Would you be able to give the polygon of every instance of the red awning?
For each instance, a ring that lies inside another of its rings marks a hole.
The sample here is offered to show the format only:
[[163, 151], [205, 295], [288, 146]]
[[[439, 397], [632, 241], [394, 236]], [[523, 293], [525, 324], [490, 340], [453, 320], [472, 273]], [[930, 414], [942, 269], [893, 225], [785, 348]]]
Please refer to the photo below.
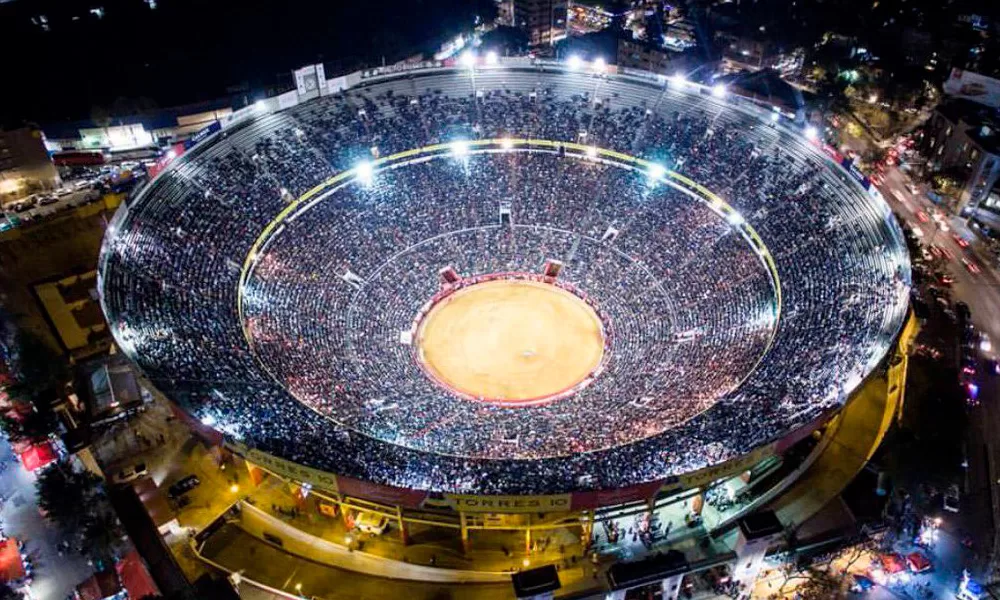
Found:
[[133, 549], [124, 556], [118, 563], [116, 567], [123, 587], [127, 590], [129, 598], [143, 598], [147, 596], [159, 596], [159, 592], [138, 552]]
[[8, 539], [0, 543], [0, 580], [7, 583], [14, 582], [23, 578], [26, 573], [16, 539], [12, 538]]
[[907, 556], [907, 561], [912, 571], [919, 573], [927, 570], [931, 568], [931, 563], [929, 559], [919, 552], [913, 552]]
[[117, 574], [113, 571], [105, 571], [96, 573], [76, 587], [76, 592], [79, 600], [104, 600], [116, 594], [121, 591], [121, 587], [119, 583]]
[[35, 443], [20, 453], [20, 459], [25, 468], [29, 471], [35, 471], [43, 467], [56, 460], [56, 454], [50, 442], [46, 441], [45, 442]]
[[883, 569], [887, 574], [894, 574], [906, 570], [906, 565], [901, 555], [894, 553], [883, 555], [881, 558]]

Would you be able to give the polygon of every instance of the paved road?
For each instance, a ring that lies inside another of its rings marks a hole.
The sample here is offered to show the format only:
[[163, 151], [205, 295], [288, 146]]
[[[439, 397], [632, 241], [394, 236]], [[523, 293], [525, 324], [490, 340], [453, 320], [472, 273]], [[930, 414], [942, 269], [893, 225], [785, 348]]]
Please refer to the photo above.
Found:
[[[920, 213], [930, 216], [934, 206], [923, 194], [913, 195], [907, 189], [908, 178], [895, 168], [888, 172], [881, 190], [898, 215], [911, 225], [924, 232], [923, 243], [939, 247], [955, 280], [952, 289], [953, 298], [968, 303], [975, 326], [989, 334], [994, 343], [1000, 343], [1000, 278], [988, 251], [975, 234], [968, 229], [963, 219], [951, 218], [946, 221], [948, 230], [943, 230], [932, 218], [922, 219]], [[967, 475], [962, 487], [965, 494], [962, 503], [963, 514], [952, 518], [957, 535], [968, 535], [976, 539], [976, 549], [981, 557], [989, 551], [996, 538], [996, 524], [1000, 522], [1000, 507], [997, 484], [1000, 479], [1000, 386], [997, 378], [980, 370], [976, 381], [980, 388], [981, 405], [969, 410], [969, 431], [966, 443]], [[956, 236], [968, 241], [967, 248], [956, 241]], [[970, 271], [963, 259], [978, 269], [978, 273]]]
[[4, 499], [0, 514], [5, 533], [24, 542], [26, 551], [35, 568], [34, 579], [30, 589], [33, 598], [39, 600], [63, 600], [74, 591], [76, 585], [88, 577], [92, 571], [85, 558], [77, 554], [59, 554], [57, 547], [63, 538], [59, 531], [45, 520], [38, 511], [37, 498], [35, 491], [35, 476], [24, 469], [19, 462], [14, 462], [14, 453], [4, 437], [0, 442], [0, 496]]

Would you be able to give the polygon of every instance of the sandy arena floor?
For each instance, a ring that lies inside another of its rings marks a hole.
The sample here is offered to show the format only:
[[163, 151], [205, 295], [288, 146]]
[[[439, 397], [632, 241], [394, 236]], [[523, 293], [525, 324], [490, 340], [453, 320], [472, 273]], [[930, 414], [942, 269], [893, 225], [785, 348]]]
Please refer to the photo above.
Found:
[[442, 383], [464, 394], [485, 400], [513, 404], [536, 404], [575, 386], [582, 381], [600, 364], [604, 349], [603, 331], [599, 317], [584, 301], [571, 293], [554, 286], [542, 283], [506, 280], [480, 283], [453, 294], [431, 309], [420, 325], [417, 341], [426, 369]]

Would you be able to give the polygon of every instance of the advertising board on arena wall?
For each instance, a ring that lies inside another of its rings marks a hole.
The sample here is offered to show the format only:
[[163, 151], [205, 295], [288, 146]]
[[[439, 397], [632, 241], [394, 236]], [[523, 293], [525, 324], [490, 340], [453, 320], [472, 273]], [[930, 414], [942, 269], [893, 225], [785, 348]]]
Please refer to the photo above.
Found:
[[657, 495], [663, 484], [661, 480], [648, 483], [616, 489], [586, 491], [582, 492], [573, 492], [571, 510], [582, 510], [649, 500]]
[[185, 149], [190, 149], [203, 141], [216, 132], [221, 130], [221, 124], [217, 119], [197, 132], [184, 142]]
[[342, 494], [391, 506], [400, 506], [406, 508], [420, 508], [427, 496], [426, 491], [408, 489], [382, 485], [344, 476], [337, 475], [337, 489]]
[[721, 464], [708, 467], [686, 474], [681, 475], [667, 480], [662, 487], [661, 492], [671, 492], [690, 489], [707, 485], [721, 478], [735, 475], [740, 472], [747, 470], [765, 458], [774, 454], [775, 444], [771, 443], [755, 449], [747, 454]]
[[566, 494], [531, 496], [501, 495], [486, 496], [482, 495], [470, 495], [444, 494], [448, 504], [455, 510], [464, 512], [487, 513], [529, 513], [564, 512], [572, 509], [572, 494]]
[[297, 464], [292, 462], [243, 445], [227, 441], [226, 446], [236, 453], [242, 456], [249, 462], [281, 477], [299, 482], [311, 484], [314, 488], [334, 493], [339, 493], [336, 477], [330, 473]]

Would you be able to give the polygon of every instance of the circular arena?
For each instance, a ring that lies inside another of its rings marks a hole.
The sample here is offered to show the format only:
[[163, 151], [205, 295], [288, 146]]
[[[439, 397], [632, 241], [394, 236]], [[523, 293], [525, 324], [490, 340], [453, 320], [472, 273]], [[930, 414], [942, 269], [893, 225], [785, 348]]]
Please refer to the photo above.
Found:
[[660, 481], [738, 458], [801, 429], [836, 410], [885, 357], [906, 316], [910, 274], [903, 238], [888, 209], [770, 110], [686, 84], [651, 78], [575, 72], [550, 66], [482, 69], [435, 68], [371, 77], [345, 91], [235, 121], [170, 166], [114, 217], [106, 236], [99, 269], [101, 301], [118, 345], [161, 392], [234, 442], [313, 469], [398, 488], [465, 494], [545, 494], [614, 489]]

